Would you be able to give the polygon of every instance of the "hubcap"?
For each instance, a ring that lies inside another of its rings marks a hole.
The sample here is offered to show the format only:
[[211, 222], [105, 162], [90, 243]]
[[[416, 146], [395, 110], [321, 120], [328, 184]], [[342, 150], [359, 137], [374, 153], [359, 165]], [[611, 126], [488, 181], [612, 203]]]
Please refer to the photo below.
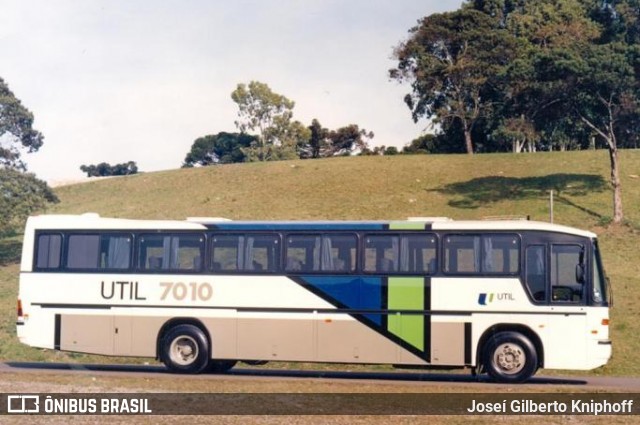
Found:
[[198, 346], [196, 341], [192, 338], [188, 336], [180, 336], [172, 341], [170, 348], [170, 357], [173, 362], [185, 366], [194, 362], [198, 356]]
[[524, 368], [526, 361], [526, 356], [523, 349], [519, 345], [512, 343], [505, 343], [498, 346], [494, 352], [494, 362], [503, 373], [511, 375], [519, 373]]

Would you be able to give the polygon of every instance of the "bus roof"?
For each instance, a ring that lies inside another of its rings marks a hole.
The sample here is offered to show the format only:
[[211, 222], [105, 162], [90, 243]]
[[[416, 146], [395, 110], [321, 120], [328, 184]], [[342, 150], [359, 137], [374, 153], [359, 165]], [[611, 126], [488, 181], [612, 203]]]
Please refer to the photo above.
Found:
[[596, 237], [595, 233], [571, 227], [544, 222], [524, 220], [474, 220], [458, 221], [440, 217], [413, 218], [409, 220], [371, 221], [233, 221], [221, 218], [191, 217], [187, 220], [142, 220], [101, 217], [93, 212], [79, 215], [47, 215], [33, 216], [28, 219], [27, 226], [34, 230], [39, 229], [96, 230], [100, 229], [121, 230], [137, 229], [142, 230], [205, 230], [210, 229], [247, 231], [290, 230], [295, 231], [352, 230], [374, 231], [391, 230], [476, 230], [517, 231], [530, 230], [556, 232], [592, 238]]

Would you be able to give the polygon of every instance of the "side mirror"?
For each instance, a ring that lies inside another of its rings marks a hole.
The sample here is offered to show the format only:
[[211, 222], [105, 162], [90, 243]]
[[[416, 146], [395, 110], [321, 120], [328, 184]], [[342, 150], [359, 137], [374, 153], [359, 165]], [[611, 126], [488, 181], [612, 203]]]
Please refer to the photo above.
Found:
[[577, 264], [576, 267], [575, 272], [576, 282], [581, 284], [585, 284], [585, 279], [584, 264]]

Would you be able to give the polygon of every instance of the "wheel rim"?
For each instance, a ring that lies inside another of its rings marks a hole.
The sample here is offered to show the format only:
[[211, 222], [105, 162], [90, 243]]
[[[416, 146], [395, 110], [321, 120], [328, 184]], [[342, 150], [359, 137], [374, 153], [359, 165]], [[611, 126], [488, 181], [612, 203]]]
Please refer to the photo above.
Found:
[[511, 343], [503, 343], [495, 349], [493, 357], [494, 363], [501, 372], [508, 375], [516, 375], [524, 369], [526, 362], [526, 355], [524, 349], [517, 344]]
[[170, 358], [173, 362], [182, 366], [186, 366], [192, 364], [198, 357], [199, 350], [197, 342], [191, 336], [180, 336], [172, 341], [169, 352]]

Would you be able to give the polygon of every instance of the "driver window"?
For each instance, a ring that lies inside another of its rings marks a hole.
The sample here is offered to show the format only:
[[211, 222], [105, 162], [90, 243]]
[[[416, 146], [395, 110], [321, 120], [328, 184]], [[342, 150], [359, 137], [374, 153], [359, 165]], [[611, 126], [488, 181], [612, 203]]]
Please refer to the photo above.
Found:
[[[577, 276], [576, 271], [578, 265], [583, 264], [584, 260], [583, 247], [579, 245], [552, 245], [551, 256], [551, 301], [563, 303], [579, 303], [583, 301], [584, 287], [584, 282], [580, 282]], [[581, 266], [584, 270], [584, 265]]]

